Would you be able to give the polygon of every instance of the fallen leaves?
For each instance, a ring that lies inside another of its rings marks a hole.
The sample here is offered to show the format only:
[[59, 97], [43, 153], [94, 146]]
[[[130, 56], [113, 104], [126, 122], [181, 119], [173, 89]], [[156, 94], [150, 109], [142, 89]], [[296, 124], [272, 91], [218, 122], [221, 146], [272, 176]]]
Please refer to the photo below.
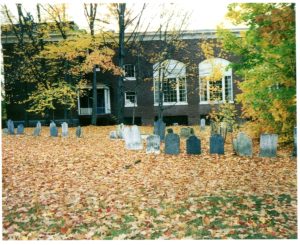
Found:
[[[297, 184], [296, 171], [296, 161], [286, 157], [271, 159], [237, 157], [232, 155], [230, 143], [225, 145], [225, 155], [216, 157], [208, 154], [208, 133], [195, 128], [196, 135], [200, 135], [203, 154], [196, 156], [190, 156], [182, 153], [178, 156], [158, 155], [148, 155], [143, 151], [126, 151], [122, 140], [109, 140], [108, 136], [113, 127], [84, 127], [84, 138], [77, 139], [71, 136], [65, 139], [47, 137], [48, 133], [44, 129], [41, 137], [21, 136], [3, 136], [3, 239], [162, 239], [263, 238], [293, 238], [297, 236], [296, 199]], [[142, 127], [141, 131], [148, 134], [152, 131], [152, 127]], [[181, 143], [183, 153], [186, 145]], [[280, 155], [288, 155], [281, 151]]]

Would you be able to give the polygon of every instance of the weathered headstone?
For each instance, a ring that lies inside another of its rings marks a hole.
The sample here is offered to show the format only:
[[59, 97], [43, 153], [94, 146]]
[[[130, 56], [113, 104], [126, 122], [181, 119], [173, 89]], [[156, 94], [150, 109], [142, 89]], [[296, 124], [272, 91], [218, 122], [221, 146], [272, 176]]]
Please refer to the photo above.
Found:
[[134, 125], [131, 127], [125, 127], [123, 133], [125, 144], [126, 149], [133, 150], [139, 150], [143, 149], [143, 145], [140, 132], [138, 126]]
[[251, 138], [244, 133], [243, 132], [239, 132], [237, 138], [233, 140], [234, 148], [234, 149], [236, 153], [240, 156], [248, 156], [252, 157], [252, 142]]
[[190, 136], [186, 141], [186, 144], [187, 154], [201, 154], [201, 143], [200, 139], [199, 139], [194, 135]]
[[188, 127], [189, 128], [181, 128], [180, 133], [180, 137], [184, 138], [188, 138], [189, 137], [194, 133], [193, 129]]
[[118, 139], [117, 132], [115, 131], [111, 131], [109, 135], [109, 138], [112, 139]]
[[62, 129], [62, 137], [67, 137], [68, 135], [68, 124], [65, 122], [64, 121], [61, 125]]
[[124, 128], [124, 124], [122, 123], [116, 126], [116, 134], [117, 138], [123, 139], [124, 138], [123, 134]]
[[294, 146], [292, 156], [295, 156], [296, 158], [297, 154], [297, 127], [294, 127]]
[[34, 130], [33, 135], [34, 136], [40, 136], [41, 132], [41, 125], [40, 121], [38, 121]]
[[200, 121], [200, 127], [201, 131], [204, 131], [205, 130], [205, 126], [206, 122], [204, 118], [203, 117]]
[[82, 130], [80, 126], [79, 125], [76, 129], [76, 137], [78, 138], [82, 137]]
[[276, 157], [277, 150], [278, 136], [277, 134], [262, 134], [260, 137], [260, 152], [259, 156], [262, 157]]
[[172, 129], [168, 129], [168, 133], [165, 138], [165, 153], [168, 154], [175, 155], [180, 153], [180, 139], [178, 135], [173, 133], [173, 131]]
[[8, 134], [13, 135], [15, 134], [14, 129], [14, 124], [12, 120], [10, 118], [7, 122]]
[[163, 141], [164, 141], [165, 137], [165, 131], [166, 125], [162, 120], [158, 120], [154, 122], [154, 133], [155, 135], [159, 135], [160, 136], [160, 140]]
[[59, 136], [58, 135], [58, 130], [56, 126], [55, 122], [52, 121], [50, 124], [50, 136], [55, 137]]
[[3, 136], [4, 135], [8, 135], [9, 133], [8, 128], [4, 128], [2, 131]]
[[160, 152], [160, 139], [159, 135], [151, 135], [147, 137], [146, 142], [146, 152], [147, 154], [152, 153], [159, 154]]
[[222, 136], [218, 134], [215, 134], [210, 137], [210, 154], [224, 154], [224, 140]]
[[17, 134], [24, 134], [24, 125], [23, 124], [19, 124], [17, 127]]

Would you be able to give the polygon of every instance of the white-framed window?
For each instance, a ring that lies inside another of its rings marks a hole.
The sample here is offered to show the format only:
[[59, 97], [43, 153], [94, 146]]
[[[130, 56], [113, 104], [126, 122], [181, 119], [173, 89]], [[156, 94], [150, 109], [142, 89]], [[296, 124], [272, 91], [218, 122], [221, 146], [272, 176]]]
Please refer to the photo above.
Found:
[[233, 94], [232, 73], [232, 69], [227, 66], [231, 63], [225, 59], [217, 58], [213, 58], [202, 61], [199, 65], [199, 77], [200, 99], [200, 103], [205, 104], [210, 103], [208, 102], [221, 103], [228, 102], [233, 103]]
[[133, 91], [126, 91], [125, 94], [124, 99], [125, 97], [125, 107], [135, 107], [137, 106], [137, 102], [136, 93]]
[[183, 63], [176, 60], [166, 60], [162, 62], [154, 64], [153, 69], [154, 91], [154, 101], [157, 106], [159, 102], [159, 96], [160, 86], [162, 86], [163, 98], [163, 105], [174, 105], [187, 104], [187, 100], [186, 77], [186, 65]]
[[125, 79], [128, 80], [134, 80], [136, 79], [135, 74], [135, 66], [132, 64], [126, 64], [124, 65]]

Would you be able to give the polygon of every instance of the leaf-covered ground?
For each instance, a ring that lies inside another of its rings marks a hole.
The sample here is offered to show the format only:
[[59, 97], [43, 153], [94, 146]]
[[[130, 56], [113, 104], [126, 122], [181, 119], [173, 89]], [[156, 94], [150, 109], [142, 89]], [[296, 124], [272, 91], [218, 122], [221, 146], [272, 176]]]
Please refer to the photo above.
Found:
[[[144, 151], [127, 151], [122, 140], [109, 140], [108, 135], [114, 127], [83, 127], [84, 138], [75, 138], [75, 129], [71, 128], [69, 138], [49, 138], [49, 128], [43, 127], [41, 137], [25, 136], [2, 136], [2, 173], [3, 239], [170, 239], [202, 239], [297, 238], [297, 195], [296, 159], [289, 158], [291, 149], [279, 149], [277, 159], [258, 158], [258, 142], [254, 142], [254, 158], [240, 157], [233, 155], [229, 137], [225, 149], [225, 156], [209, 155], [208, 130], [201, 133], [198, 127], [194, 127], [196, 134], [201, 137], [202, 155], [190, 156], [185, 154], [185, 141], [181, 141], [181, 154], [177, 156], [164, 155], [147, 155]], [[148, 134], [152, 132], [152, 127], [141, 127], [141, 133]], [[25, 134], [32, 134], [34, 128], [25, 128]], [[174, 127], [175, 132], [179, 132], [179, 127]]]

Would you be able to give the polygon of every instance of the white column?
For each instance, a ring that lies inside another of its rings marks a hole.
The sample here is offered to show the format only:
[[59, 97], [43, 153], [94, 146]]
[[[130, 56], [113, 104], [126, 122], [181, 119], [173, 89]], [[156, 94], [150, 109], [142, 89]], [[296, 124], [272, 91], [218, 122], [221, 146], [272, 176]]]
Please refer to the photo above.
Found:
[[107, 92], [107, 113], [111, 113], [111, 109], [110, 98], [110, 90], [108, 87]]
[[78, 105], [78, 115], [81, 115], [80, 110], [80, 102], [79, 91], [77, 91]]

